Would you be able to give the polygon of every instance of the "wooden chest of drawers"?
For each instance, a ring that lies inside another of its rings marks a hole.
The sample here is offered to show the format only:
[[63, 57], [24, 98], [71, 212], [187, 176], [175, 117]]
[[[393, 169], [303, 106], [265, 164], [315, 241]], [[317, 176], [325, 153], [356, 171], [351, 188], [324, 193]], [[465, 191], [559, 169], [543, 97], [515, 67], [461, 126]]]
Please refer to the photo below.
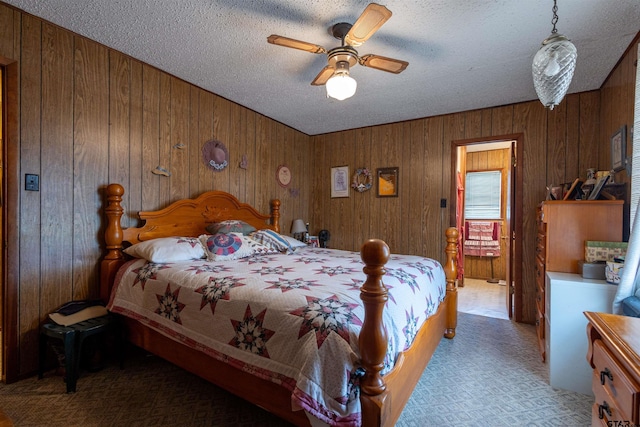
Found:
[[620, 200], [576, 201], [559, 201], [545, 201], [538, 206], [537, 215], [537, 230], [535, 268], [536, 280], [536, 326], [539, 348], [543, 362], [546, 361], [545, 316], [545, 271], [573, 273], [578, 273], [578, 262], [584, 259], [585, 240], [608, 241], [621, 241], [623, 234], [623, 209], [624, 201]]
[[546, 245], [546, 223], [543, 222], [543, 217], [542, 204], [537, 209], [537, 228], [536, 251], [535, 269], [536, 279], [536, 327], [539, 350], [543, 362], [546, 362], [545, 327], [545, 267]]
[[589, 344], [587, 360], [593, 368], [592, 386], [595, 397], [595, 401], [592, 408], [592, 426], [621, 425], [640, 425], [640, 319], [626, 316], [591, 312], [585, 314], [589, 322], [587, 329]]

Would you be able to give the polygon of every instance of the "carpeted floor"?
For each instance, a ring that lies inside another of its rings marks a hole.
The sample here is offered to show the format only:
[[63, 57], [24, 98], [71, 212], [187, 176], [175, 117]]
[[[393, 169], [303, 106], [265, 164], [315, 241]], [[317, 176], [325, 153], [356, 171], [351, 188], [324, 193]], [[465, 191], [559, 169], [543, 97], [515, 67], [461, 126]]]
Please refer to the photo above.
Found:
[[[541, 363], [536, 348], [534, 326], [517, 324], [507, 320], [460, 313], [456, 339], [442, 341], [419, 382], [398, 423], [397, 427], [454, 426], [590, 426], [591, 396], [553, 389], [549, 386], [546, 365]], [[41, 381], [34, 377], [9, 385], [0, 385], [0, 407], [17, 426], [283, 426], [287, 424], [256, 407], [158, 358], [139, 353], [129, 357], [124, 371], [112, 364], [98, 373], [84, 373], [78, 382], [76, 394], [66, 394], [62, 378], [50, 372]]]

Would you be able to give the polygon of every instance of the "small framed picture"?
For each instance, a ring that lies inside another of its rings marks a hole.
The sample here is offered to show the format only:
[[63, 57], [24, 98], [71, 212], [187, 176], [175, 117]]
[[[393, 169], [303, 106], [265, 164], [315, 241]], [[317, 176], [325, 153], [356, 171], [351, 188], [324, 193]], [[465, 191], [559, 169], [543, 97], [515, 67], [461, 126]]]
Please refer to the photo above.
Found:
[[610, 175], [605, 175], [605, 176], [598, 178], [598, 179], [591, 192], [589, 193], [588, 200], [598, 200], [598, 198], [603, 188], [608, 181], [610, 177]]
[[626, 125], [624, 125], [614, 133], [611, 138], [611, 169], [616, 172], [623, 170], [627, 166], [625, 165], [626, 153]]
[[319, 241], [318, 236], [309, 236], [307, 241], [307, 245], [311, 247], [319, 247]]
[[349, 197], [349, 166], [340, 166], [338, 167], [331, 167], [331, 198]]
[[389, 168], [377, 168], [377, 197], [398, 197], [398, 185], [399, 167], [391, 167]]

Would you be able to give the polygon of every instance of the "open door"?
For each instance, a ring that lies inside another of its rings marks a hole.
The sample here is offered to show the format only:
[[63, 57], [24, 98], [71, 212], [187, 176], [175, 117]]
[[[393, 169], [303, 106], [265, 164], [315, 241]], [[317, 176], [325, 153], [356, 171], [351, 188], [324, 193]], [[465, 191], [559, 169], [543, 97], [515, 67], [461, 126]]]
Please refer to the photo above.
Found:
[[521, 156], [523, 134], [514, 134], [489, 138], [481, 138], [469, 140], [452, 141], [452, 173], [451, 200], [457, 201], [450, 209], [451, 221], [460, 227], [459, 209], [458, 204], [462, 203], [458, 196], [458, 173], [466, 174], [467, 166], [460, 157], [465, 157], [464, 153], [471, 151], [483, 151], [485, 147], [489, 150], [498, 148], [503, 149], [509, 148], [510, 161], [503, 168], [503, 174], [507, 175], [505, 193], [506, 210], [502, 212], [504, 216], [503, 231], [500, 237], [502, 241], [501, 245], [507, 258], [502, 268], [505, 275], [506, 288], [505, 297], [505, 310], [508, 317], [518, 321], [522, 321], [522, 300], [521, 273], [522, 269], [517, 267], [522, 265], [522, 239], [518, 237], [522, 235], [522, 178], [519, 173], [518, 166], [518, 160]]
[[516, 256], [515, 243], [515, 239], [516, 233], [514, 228], [515, 214], [515, 200], [516, 190], [515, 186], [517, 169], [516, 141], [512, 141], [510, 150], [511, 164], [510, 170], [507, 179], [507, 189], [508, 187], [506, 218], [506, 227], [507, 233], [501, 237], [505, 240], [506, 248], [506, 252], [509, 256], [506, 266], [506, 302], [507, 314], [509, 318], [513, 318], [513, 297], [515, 293], [514, 287], [515, 283], [514, 275], [516, 270], [515, 265]]

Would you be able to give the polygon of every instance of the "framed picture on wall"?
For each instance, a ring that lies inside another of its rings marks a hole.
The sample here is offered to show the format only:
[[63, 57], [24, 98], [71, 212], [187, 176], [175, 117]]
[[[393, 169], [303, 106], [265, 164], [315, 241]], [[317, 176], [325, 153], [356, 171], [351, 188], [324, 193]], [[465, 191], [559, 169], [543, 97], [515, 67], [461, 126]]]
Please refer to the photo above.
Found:
[[377, 197], [398, 197], [398, 185], [399, 167], [390, 167], [388, 168], [378, 168], [376, 176], [377, 176]]
[[624, 125], [614, 133], [611, 138], [611, 169], [616, 172], [620, 171], [625, 169], [626, 149], [626, 125]]
[[331, 198], [349, 197], [349, 170], [348, 166], [341, 166], [337, 167], [331, 167]]

